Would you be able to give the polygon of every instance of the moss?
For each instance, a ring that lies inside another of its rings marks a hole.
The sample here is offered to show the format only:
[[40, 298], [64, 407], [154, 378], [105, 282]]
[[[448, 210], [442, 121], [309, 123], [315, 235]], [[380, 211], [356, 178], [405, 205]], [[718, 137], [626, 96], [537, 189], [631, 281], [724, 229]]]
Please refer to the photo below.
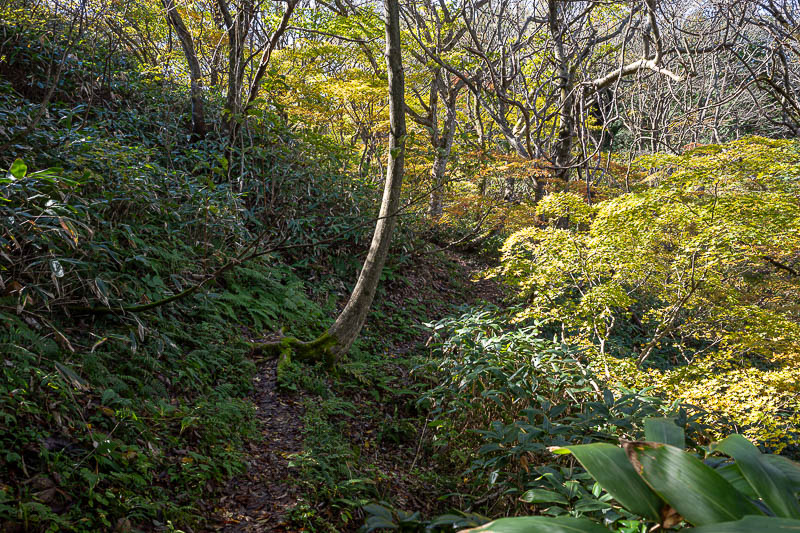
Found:
[[278, 357], [277, 370], [277, 375], [280, 376], [285, 373], [287, 369], [291, 366], [291, 349], [286, 346], [281, 349], [280, 354]]
[[336, 362], [336, 356], [333, 350], [337, 343], [337, 339], [329, 333], [325, 332], [312, 341], [303, 341], [293, 337], [284, 337], [277, 341], [262, 343], [251, 343], [251, 349], [269, 358], [278, 358], [278, 374], [290, 364], [293, 357], [299, 361], [312, 362], [324, 361], [329, 368]]
[[290, 340], [288, 345], [300, 360], [313, 362], [315, 361], [324, 360], [328, 366], [332, 366], [335, 361], [335, 356], [333, 350], [337, 343], [337, 339], [330, 333], [326, 332], [321, 335], [312, 341], [306, 342], [299, 341], [295, 338], [286, 338]]

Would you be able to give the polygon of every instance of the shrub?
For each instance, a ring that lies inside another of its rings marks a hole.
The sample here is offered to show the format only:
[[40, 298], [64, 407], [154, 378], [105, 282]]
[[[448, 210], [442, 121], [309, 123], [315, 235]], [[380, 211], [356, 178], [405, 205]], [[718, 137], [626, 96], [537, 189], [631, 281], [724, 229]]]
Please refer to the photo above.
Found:
[[670, 398], [701, 405], [716, 417], [729, 416], [747, 434], [778, 450], [797, 445], [800, 405], [796, 366], [800, 345], [800, 316], [794, 303], [800, 293], [800, 281], [796, 268], [800, 239], [800, 143], [752, 137], [720, 145], [705, 146], [679, 156], [656, 154], [639, 158], [637, 168], [649, 170], [649, 177], [628, 193], [580, 209], [575, 195], [554, 195], [539, 207], [550, 218], [550, 226], [525, 228], [508, 238], [503, 246], [501, 265], [492, 273], [514, 287], [526, 305], [519, 315], [539, 317], [549, 330], [584, 348], [588, 358], [602, 368], [602, 381], [634, 388], [655, 385], [654, 390]]
[[[696, 533], [732, 531], [783, 531], [800, 527], [800, 504], [796, 495], [800, 490], [800, 465], [780, 456], [762, 454], [750, 441], [736, 433], [706, 449], [705, 460], [683, 450], [685, 437], [682, 429], [670, 418], [651, 418], [645, 420], [645, 441], [623, 441], [622, 447], [602, 443], [554, 448], [555, 453], [571, 453], [610, 495], [616, 503], [649, 523], [654, 523], [661, 528], [671, 528], [685, 523], [698, 527], [688, 530]], [[531, 517], [501, 519], [467, 531], [493, 533], [576, 531], [591, 533], [609, 530], [588, 519]], [[726, 457], [716, 458], [715, 453]]]

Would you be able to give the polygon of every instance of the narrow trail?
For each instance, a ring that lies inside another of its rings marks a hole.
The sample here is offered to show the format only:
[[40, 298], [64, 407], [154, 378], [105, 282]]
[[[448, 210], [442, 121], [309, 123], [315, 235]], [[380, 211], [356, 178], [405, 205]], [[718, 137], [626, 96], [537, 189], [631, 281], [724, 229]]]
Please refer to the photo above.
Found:
[[[247, 472], [228, 483], [214, 509], [209, 531], [232, 533], [276, 532], [285, 533], [296, 531], [288, 522], [288, 511], [298, 502], [299, 488], [292, 482], [291, 455], [303, 451], [303, 402], [309, 395], [301, 391], [287, 391], [277, 387], [276, 360], [268, 360], [260, 364], [254, 383], [253, 401], [256, 406], [256, 421], [261, 437], [249, 445], [249, 455], [246, 460]], [[419, 317], [419, 323], [442, 318], [451, 314], [454, 305], [471, 304], [483, 301], [498, 304], [502, 301], [503, 293], [498, 283], [490, 280], [472, 280], [474, 275], [485, 268], [466, 256], [449, 252], [448, 258], [455, 266], [455, 273], [441, 264], [430, 261], [416, 267], [404, 275], [410, 283], [388, 283], [385, 298], [400, 306], [410, 294], [426, 300], [428, 313], [426, 317]], [[424, 505], [415, 493], [415, 487], [398, 487], [400, 501], [407, 500], [410, 505]], [[423, 338], [387, 347], [395, 353], [406, 353], [414, 349]], [[412, 457], [375, 457], [378, 462], [407, 459], [410, 464]]]
[[233, 533], [279, 531], [285, 520], [285, 511], [295, 503], [296, 489], [290, 482], [289, 456], [302, 450], [302, 392], [290, 394], [277, 388], [277, 360], [270, 360], [261, 364], [254, 381], [254, 403], [256, 407], [256, 419], [261, 437], [257, 441], [249, 443], [249, 455], [247, 459], [247, 472], [229, 482], [218, 504], [221, 509], [217, 514], [218, 522], [214, 530]]

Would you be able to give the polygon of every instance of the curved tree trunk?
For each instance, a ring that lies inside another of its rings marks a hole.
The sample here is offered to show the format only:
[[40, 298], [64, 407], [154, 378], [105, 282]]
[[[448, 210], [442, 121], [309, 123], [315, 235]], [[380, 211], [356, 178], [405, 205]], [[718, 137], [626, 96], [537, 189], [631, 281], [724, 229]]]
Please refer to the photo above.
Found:
[[389, 160], [379, 216], [369, 251], [354, 289], [345, 307], [327, 333], [329, 350], [334, 358], [347, 352], [358, 335], [364, 324], [375, 294], [388, 253], [391, 237], [396, 224], [396, 217], [400, 202], [404, 165], [406, 126], [405, 116], [404, 81], [400, 44], [399, 6], [398, 0], [385, 0], [386, 20], [386, 51], [390, 100], [390, 129]]

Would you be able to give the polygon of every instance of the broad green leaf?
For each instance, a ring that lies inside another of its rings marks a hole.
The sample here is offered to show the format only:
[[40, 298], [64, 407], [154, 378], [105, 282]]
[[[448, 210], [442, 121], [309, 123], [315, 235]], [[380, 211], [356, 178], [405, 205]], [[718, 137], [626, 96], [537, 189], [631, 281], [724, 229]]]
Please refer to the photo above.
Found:
[[624, 507], [630, 511], [654, 521], [659, 521], [664, 503], [648, 486], [637, 473], [629, 461], [624, 450], [620, 447], [605, 443], [593, 443], [593, 444], [569, 446], [562, 448], [573, 454], [583, 466], [606, 491]]
[[770, 508], [777, 516], [788, 518], [800, 518], [800, 504], [794, 494], [789, 480], [781, 471], [775, 468], [766, 461], [761, 453], [751, 442], [741, 435], [733, 433], [717, 444], [714, 450], [727, 455], [734, 459], [742, 474], [758, 495]]
[[568, 504], [567, 499], [562, 495], [552, 491], [541, 489], [532, 489], [525, 492], [520, 498], [521, 501], [528, 503], [553, 503]]
[[658, 418], [652, 417], [644, 419], [644, 423], [645, 437], [647, 441], [656, 442], [672, 445], [682, 449], [685, 448], [685, 437], [684, 430], [675, 423], [676, 418]]
[[17, 158], [12, 164], [8, 172], [16, 179], [20, 179], [24, 178], [27, 173], [27, 166], [22, 159]]
[[46, 179], [51, 183], [55, 183], [60, 180], [69, 185], [78, 185], [78, 182], [65, 178], [60, 175], [64, 172], [62, 167], [49, 167], [51, 168], [44, 169], [28, 174], [30, 178]]
[[697, 527], [684, 530], [685, 533], [797, 533], [800, 529], [800, 520], [760, 516], [746, 516], [740, 520], [720, 523]]
[[382, 505], [375, 503], [371, 503], [363, 506], [363, 510], [373, 516], [381, 517], [389, 521], [393, 521], [393, 515], [392, 510]]
[[380, 516], [370, 516], [366, 521], [365, 525], [365, 529], [368, 533], [380, 529], [399, 529], [399, 526], [392, 521]]
[[530, 517], [504, 518], [489, 523], [479, 527], [461, 531], [461, 533], [474, 533], [609, 533], [609, 530], [587, 519], [560, 517], [553, 518], [552, 517]]
[[631, 442], [624, 445], [631, 461], [650, 487], [692, 525], [703, 525], [737, 520], [746, 515], [762, 514], [760, 510], [718, 473], [694, 456], [676, 447], [657, 443]]
[[758, 499], [758, 496], [751, 485], [747, 481], [742, 474], [740, 469], [734, 462], [714, 469], [740, 492], [754, 499]]
[[800, 492], [800, 464], [782, 456], [770, 454], [763, 455], [765, 460], [774, 467], [783, 472], [791, 484], [794, 492]]

